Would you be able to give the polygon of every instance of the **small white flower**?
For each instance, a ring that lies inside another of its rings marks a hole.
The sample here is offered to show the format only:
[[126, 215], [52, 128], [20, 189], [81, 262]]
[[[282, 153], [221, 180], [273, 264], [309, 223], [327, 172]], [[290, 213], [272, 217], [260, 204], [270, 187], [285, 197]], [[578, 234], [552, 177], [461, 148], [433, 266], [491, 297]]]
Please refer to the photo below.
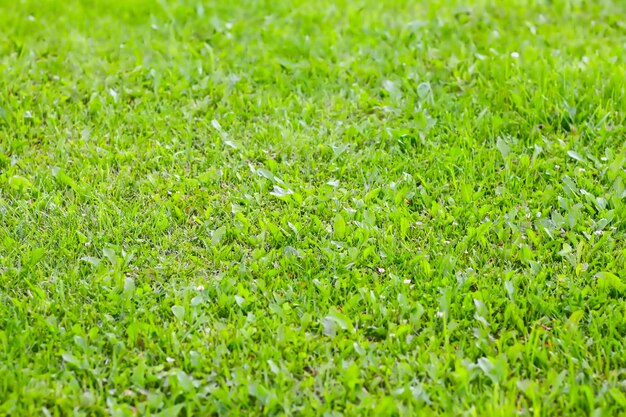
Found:
[[517, 52], [512, 52], [511, 55], [512, 58], [517, 59], [520, 57], [519, 53]]
[[409, 285], [407, 284], [411, 284], [411, 280], [409, 279], [405, 279], [403, 282], [403, 283]]
[[198, 285], [196, 289], [196, 290], [200, 292], [205, 290], [205, 287], [202, 285]]

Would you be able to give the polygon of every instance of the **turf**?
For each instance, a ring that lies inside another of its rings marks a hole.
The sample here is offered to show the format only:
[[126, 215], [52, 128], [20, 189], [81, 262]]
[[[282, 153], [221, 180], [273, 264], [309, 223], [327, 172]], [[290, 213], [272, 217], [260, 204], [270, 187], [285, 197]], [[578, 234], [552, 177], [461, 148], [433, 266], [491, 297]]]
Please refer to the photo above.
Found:
[[471, 416], [618, 415], [626, 412], [626, 135], [626, 4], [619, 0], [383, 1], [368, 0], [268, 1], [125, 0], [5, 1], [0, 4], [0, 414], [27, 415], [203, 416], [214, 415], [464, 415]]

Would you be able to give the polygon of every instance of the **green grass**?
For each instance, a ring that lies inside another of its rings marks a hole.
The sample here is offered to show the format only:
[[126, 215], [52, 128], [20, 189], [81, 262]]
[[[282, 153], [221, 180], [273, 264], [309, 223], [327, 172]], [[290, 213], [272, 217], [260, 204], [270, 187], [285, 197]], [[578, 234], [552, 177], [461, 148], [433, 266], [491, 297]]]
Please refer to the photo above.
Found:
[[274, 1], [124, 0], [66, 1], [0, 0], [0, 414], [25, 415], [207, 416], [212, 415], [462, 415], [473, 416], [618, 415], [626, 413], [626, 90], [626, 4], [618, 0], [385, 1], [365, 0]]

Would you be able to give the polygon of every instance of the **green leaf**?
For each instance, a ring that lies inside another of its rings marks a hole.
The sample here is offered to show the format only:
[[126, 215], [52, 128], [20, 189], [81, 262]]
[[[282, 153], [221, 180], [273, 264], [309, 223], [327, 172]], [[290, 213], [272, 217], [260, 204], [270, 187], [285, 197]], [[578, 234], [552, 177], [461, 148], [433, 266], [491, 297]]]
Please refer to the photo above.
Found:
[[493, 383], [498, 384], [505, 380], [508, 372], [508, 367], [506, 361], [504, 357], [492, 358], [483, 357], [478, 359], [477, 364], [478, 368], [490, 379], [491, 379]]
[[432, 90], [431, 86], [429, 82], [422, 82], [417, 86], [417, 90], [418, 96], [421, 99], [426, 99], [424, 98], [432, 97]]
[[342, 370], [342, 375], [344, 380], [344, 384], [351, 390], [355, 389], [357, 385], [361, 383], [361, 370], [357, 364], [353, 363], [346, 368]]
[[337, 331], [337, 326], [336, 321], [331, 318], [327, 316], [322, 319], [323, 333], [325, 335], [331, 338], [335, 338]]
[[80, 258], [80, 260], [88, 263], [96, 267], [97, 267], [100, 265], [101, 261], [100, 259], [95, 257], [89, 256], [84, 256]]
[[31, 267], [36, 265], [45, 255], [47, 251], [43, 248], [37, 248], [31, 251], [30, 257], [29, 264]]
[[179, 370], [176, 371], [177, 378], [179, 383], [181, 387], [184, 391], [189, 392], [194, 390], [193, 379], [188, 374], [183, 371], [179, 369]]
[[63, 353], [62, 356], [63, 361], [66, 363], [76, 367], [77, 368], [82, 369], [83, 367], [83, 363], [71, 354], [69, 353]]
[[145, 363], [145, 359], [142, 358], [137, 365], [136, 365], [130, 378], [131, 382], [136, 385], [143, 386], [145, 382], [145, 376], [147, 369], [147, 367]]
[[245, 298], [238, 295], [235, 295], [234, 297], [236, 302], [239, 307], [241, 307], [243, 306], [245, 302]]
[[118, 262], [118, 258], [116, 254], [114, 249], [110, 248], [104, 248], [103, 250], [103, 254], [110, 262], [113, 267], [117, 266]]
[[389, 80], [384, 80], [383, 83], [383, 87], [387, 92], [393, 101], [398, 101], [402, 99], [402, 92], [397, 86], [395, 83]]
[[199, 305], [204, 301], [204, 297], [201, 295], [197, 295], [191, 299], [190, 304], [193, 307], [195, 307]]
[[273, 191], [268, 194], [281, 198], [294, 194], [293, 190], [289, 189], [285, 189], [274, 184]]
[[506, 160], [507, 156], [509, 155], [511, 150], [509, 146], [502, 138], [498, 138], [496, 144], [497, 147], [501, 154], [502, 158]]
[[567, 321], [568, 325], [576, 327], [584, 316], [584, 311], [580, 310], [575, 310], [570, 316]]
[[615, 387], [614, 387], [609, 390], [609, 392], [614, 401], [621, 407], [626, 407], [626, 395], [619, 388]]
[[263, 177], [272, 181], [274, 181], [277, 179], [275, 175], [270, 171], [264, 168], [260, 168], [256, 170], [256, 172], [259, 176]]
[[354, 333], [354, 328], [350, 319], [344, 314], [340, 312], [333, 308], [328, 315], [323, 319], [334, 323], [342, 329], [347, 330]]
[[390, 416], [394, 415], [398, 412], [398, 408], [397, 401], [392, 398], [394, 397], [389, 396], [385, 396], [376, 402], [376, 406], [372, 414], [374, 416]]
[[595, 275], [595, 277], [597, 280], [599, 289], [608, 290], [614, 290], [620, 293], [626, 292], [626, 284], [616, 275], [610, 272], [600, 272]]
[[177, 417], [181, 414], [180, 413], [186, 404], [182, 403], [181, 404], [177, 404], [170, 407], [164, 409], [158, 413], [154, 414], [155, 417]]
[[177, 305], [175, 305], [171, 307], [171, 310], [174, 315], [178, 320], [183, 321], [185, 313], [185, 309], [183, 306]]
[[217, 246], [222, 240], [222, 239], [226, 233], [227, 229], [225, 226], [222, 226], [212, 232], [211, 239], [211, 245], [213, 246]]
[[15, 176], [11, 176], [8, 180], [8, 185], [12, 188], [17, 190], [21, 190], [28, 189], [32, 187], [32, 183], [26, 178], [18, 175], [13, 175]]
[[135, 290], [135, 282], [132, 278], [128, 277], [126, 277], [124, 281], [124, 286], [123, 290], [124, 296], [129, 297], [130, 297], [134, 294]]
[[346, 230], [346, 223], [342, 215], [338, 213], [335, 217], [334, 220], [334, 227], [333, 225], [334, 232], [334, 236], [336, 239], [341, 240], [344, 238]]
[[52, 170], [52, 174], [60, 184], [67, 186], [75, 190], [78, 190], [79, 188], [78, 184], [61, 169], [55, 166]]
[[568, 150], [567, 153], [567, 155], [576, 160], [580, 162], [585, 162], [585, 160], [583, 156], [572, 150]]

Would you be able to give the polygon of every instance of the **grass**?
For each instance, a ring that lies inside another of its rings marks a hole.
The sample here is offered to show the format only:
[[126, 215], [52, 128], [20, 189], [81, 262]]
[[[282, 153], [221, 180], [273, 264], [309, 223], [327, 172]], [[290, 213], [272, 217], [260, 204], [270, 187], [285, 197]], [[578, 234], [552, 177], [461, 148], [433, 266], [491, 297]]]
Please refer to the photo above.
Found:
[[619, 0], [385, 1], [363, 0], [277, 1], [107, 0], [81, 1], [0, 1], [0, 290], [0, 415], [201, 415], [459, 415], [474, 416], [617, 415], [626, 413], [626, 179], [625, 4]]

